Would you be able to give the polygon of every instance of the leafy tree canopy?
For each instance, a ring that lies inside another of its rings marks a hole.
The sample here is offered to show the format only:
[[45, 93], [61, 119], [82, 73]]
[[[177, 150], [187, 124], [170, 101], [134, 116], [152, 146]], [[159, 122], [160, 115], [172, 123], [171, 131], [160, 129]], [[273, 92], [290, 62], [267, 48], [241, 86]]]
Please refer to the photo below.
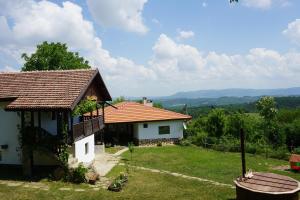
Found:
[[118, 103], [124, 102], [125, 101], [125, 97], [123, 96], [119, 96], [121, 97], [118, 97], [112, 101], [113, 106], [114, 105]]
[[25, 53], [22, 54], [22, 57], [25, 61], [25, 63], [21, 70], [23, 71], [46, 70], [56, 70], [79, 69], [86, 69], [90, 68], [88, 62], [76, 52], [67, 51], [69, 50], [66, 44], [58, 43], [49, 43], [45, 41], [41, 45], [37, 45], [37, 49], [35, 53], [31, 54], [30, 56]]
[[257, 103], [256, 105], [260, 115], [266, 120], [270, 121], [275, 119], [277, 114], [276, 103], [274, 97], [270, 97], [266, 96], [267, 97], [262, 97]]

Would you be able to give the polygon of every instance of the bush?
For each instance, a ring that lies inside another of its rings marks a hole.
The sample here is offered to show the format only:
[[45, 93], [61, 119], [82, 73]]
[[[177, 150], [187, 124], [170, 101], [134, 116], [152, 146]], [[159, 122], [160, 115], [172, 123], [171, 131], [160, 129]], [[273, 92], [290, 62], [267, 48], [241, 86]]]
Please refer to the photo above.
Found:
[[296, 147], [298, 148], [294, 148], [293, 153], [298, 154], [300, 154], [300, 147]]
[[122, 189], [124, 186], [127, 181], [128, 183], [128, 179], [127, 175], [123, 174], [125, 173], [120, 173], [120, 175], [112, 181], [113, 182], [109, 185], [108, 190], [117, 192], [122, 190]]
[[159, 147], [163, 146], [162, 145], [162, 142], [158, 142], [157, 145]]
[[181, 146], [190, 146], [192, 144], [190, 140], [186, 139], [181, 139], [183, 140], [180, 140], [178, 144]]
[[202, 131], [200, 132], [199, 132], [195, 135], [191, 137], [189, 137], [189, 141], [190, 140], [192, 144], [194, 144], [198, 146], [204, 146], [206, 142], [207, 134], [206, 132]]
[[80, 163], [78, 167], [74, 169], [72, 169], [69, 173], [69, 180], [74, 183], [82, 183], [86, 182], [85, 174], [88, 172], [88, 169], [86, 168]]
[[269, 156], [272, 158], [285, 160], [289, 160], [290, 154], [288, 151], [286, 146], [281, 146], [283, 147], [280, 147], [277, 149], [270, 152]]

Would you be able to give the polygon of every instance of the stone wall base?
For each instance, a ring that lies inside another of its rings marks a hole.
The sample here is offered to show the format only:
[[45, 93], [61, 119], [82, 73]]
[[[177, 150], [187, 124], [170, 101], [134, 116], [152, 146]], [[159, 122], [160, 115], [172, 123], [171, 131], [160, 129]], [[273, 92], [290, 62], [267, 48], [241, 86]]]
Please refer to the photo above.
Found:
[[141, 140], [135, 139], [135, 145], [144, 146], [152, 146], [160, 144], [165, 145], [171, 144], [175, 144], [179, 143], [180, 139], [181, 138], [161, 138], [157, 139], [139, 139]]

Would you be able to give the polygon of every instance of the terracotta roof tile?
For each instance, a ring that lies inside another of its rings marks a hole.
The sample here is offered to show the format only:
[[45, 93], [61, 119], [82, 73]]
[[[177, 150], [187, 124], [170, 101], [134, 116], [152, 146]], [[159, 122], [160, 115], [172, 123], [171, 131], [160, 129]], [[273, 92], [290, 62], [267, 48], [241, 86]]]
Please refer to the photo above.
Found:
[[64, 109], [70, 109], [72, 105], [81, 93], [87, 87], [91, 80], [98, 73], [98, 70], [59, 70], [55, 71], [39, 71], [27, 72], [5, 73], [0, 73], [0, 99], [10, 98], [15, 99], [5, 108], [8, 109], [57, 109], [61, 108]]
[[[180, 119], [187, 120], [191, 119], [191, 116], [162, 109], [154, 107], [144, 105], [139, 103], [133, 102], [122, 102], [115, 105], [113, 106], [117, 107], [117, 109], [110, 106], [106, 107], [104, 111], [105, 121], [105, 123], [112, 123], [135, 122], [158, 121], [171, 120], [176, 120]], [[92, 115], [96, 115], [96, 111], [94, 111]], [[88, 113], [84, 116], [89, 116], [90, 114]], [[102, 112], [100, 109], [99, 111], [100, 115]]]

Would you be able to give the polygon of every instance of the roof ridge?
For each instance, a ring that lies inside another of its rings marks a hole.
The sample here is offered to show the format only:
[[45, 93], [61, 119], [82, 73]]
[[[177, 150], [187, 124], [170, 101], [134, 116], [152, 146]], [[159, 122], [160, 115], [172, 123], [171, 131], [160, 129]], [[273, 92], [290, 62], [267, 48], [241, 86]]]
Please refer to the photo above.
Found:
[[119, 104], [123, 103], [121, 106], [120, 104], [120, 108], [124, 107], [127, 104], [134, 104], [138, 105], [142, 107], [149, 108], [154, 110], [158, 110], [163, 112], [167, 112], [170, 113], [184, 116], [188, 117], [192, 117], [189, 115], [180, 113], [173, 111], [168, 110], [163, 108], [159, 108], [151, 106], [147, 106], [141, 103], [133, 101], [124, 101], [117, 104]]
[[78, 71], [76, 72], [81, 71], [95, 71], [99, 69], [97, 68], [91, 68], [87, 69], [74, 69], [58, 70], [42, 70], [26, 71], [16, 71], [10, 72], [0, 71], [0, 74], [22, 74], [39, 73], [46, 73], [47, 71], [47, 73], [51, 72], [49, 73], [60, 72], [73, 72]]

